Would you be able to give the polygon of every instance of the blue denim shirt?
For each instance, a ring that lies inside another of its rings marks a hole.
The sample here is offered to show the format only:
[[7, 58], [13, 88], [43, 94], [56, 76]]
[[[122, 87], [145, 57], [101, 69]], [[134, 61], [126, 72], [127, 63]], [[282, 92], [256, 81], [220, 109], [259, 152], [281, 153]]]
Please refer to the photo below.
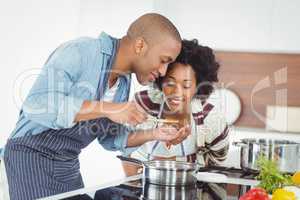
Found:
[[[81, 38], [67, 42], [58, 47], [50, 56], [42, 69], [41, 73], [34, 84], [29, 93], [22, 106], [17, 124], [10, 137], [13, 138], [31, 135], [35, 135], [49, 129], [62, 129], [74, 126], [74, 119], [81, 107], [84, 100], [100, 100], [108, 83], [107, 81], [112, 59], [114, 51], [113, 41], [117, 40], [103, 32], [98, 38]], [[124, 151], [126, 146], [129, 130], [125, 131], [116, 135], [110, 135], [107, 133], [98, 138], [99, 143], [103, 145], [105, 149], [114, 150], [120, 150]], [[128, 100], [131, 77], [121, 77], [121, 82], [118, 89], [114, 102], [123, 102]]]

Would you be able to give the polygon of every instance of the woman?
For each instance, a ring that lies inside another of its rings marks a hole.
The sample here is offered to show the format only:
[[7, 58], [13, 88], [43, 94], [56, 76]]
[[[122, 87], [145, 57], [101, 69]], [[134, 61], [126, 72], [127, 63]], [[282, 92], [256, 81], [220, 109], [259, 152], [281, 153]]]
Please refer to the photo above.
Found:
[[[145, 161], [149, 160], [162, 159], [176, 160], [192, 162], [198, 162], [203, 165], [215, 165], [226, 158], [229, 146], [228, 135], [229, 130], [227, 125], [225, 119], [219, 111], [220, 108], [208, 98], [213, 90], [213, 83], [218, 81], [217, 74], [219, 68], [219, 64], [215, 59], [212, 49], [199, 45], [197, 40], [188, 41], [184, 39], [181, 52], [174, 63], [170, 64], [167, 71], [166, 76], [161, 78], [156, 81], [157, 88], [139, 92], [135, 96], [136, 102], [149, 114], [151, 118], [159, 118], [171, 120], [176, 120], [174, 124], [178, 129], [190, 124], [191, 134], [182, 142], [176, 145], [176, 140], [167, 143], [158, 141], [147, 142], [129, 156]], [[127, 176], [136, 174], [138, 169], [137, 167], [128, 163], [124, 162], [123, 166]], [[146, 130], [160, 125], [153, 120], [151, 120], [137, 126], [137, 129]]]

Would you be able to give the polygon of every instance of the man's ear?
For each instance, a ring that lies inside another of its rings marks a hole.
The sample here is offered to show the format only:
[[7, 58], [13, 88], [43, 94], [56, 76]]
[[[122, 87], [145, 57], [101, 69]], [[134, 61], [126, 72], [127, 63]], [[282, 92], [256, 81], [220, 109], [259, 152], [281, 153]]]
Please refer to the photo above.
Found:
[[138, 37], [137, 39], [136, 37], [135, 43], [135, 47], [134, 45], [135, 51], [135, 53], [138, 55], [142, 55], [146, 53], [144, 52], [146, 52], [148, 48], [148, 44], [147, 43], [143, 37]]

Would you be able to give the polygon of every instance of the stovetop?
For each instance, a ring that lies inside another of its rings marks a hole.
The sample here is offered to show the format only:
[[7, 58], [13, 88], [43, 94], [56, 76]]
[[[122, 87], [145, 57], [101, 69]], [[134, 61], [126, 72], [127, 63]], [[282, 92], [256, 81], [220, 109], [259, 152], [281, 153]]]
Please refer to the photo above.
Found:
[[[214, 183], [200, 182], [198, 181], [195, 185], [187, 186], [176, 187], [168, 186], [162, 186], [146, 183], [142, 179], [138, 179], [138, 180], [126, 182], [116, 186], [98, 190], [95, 193], [94, 199], [97, 200], [155, 200], [215, 200], [238, 200], [240, 196], [250, 189], [252, 187], [243, 185], [235, 184]], [[217, 167], [211, 167], [201, 168], [200, 172], [206, 172], [221, 173], [229, 177], [237, 178], [252, 179], [259, 173], [256, 171], [244, 171], [240, 169], [233, 168]], [[79, 199], [83, 199], [91, 200], [90, 196], [86, 195], [72, 197], [66, 199], [74, 200]]]
[[247, 170], [239, 169], [231, 167], [231, 168], [219, 166], [214, 166], [210, 167], [204, 167], [197, 171], [202, 172], [207, 172], [218, 173], [223, 174], [229, 177], [236, 178], [253, 179], [259, 174], [259, 171], [253, 170]]

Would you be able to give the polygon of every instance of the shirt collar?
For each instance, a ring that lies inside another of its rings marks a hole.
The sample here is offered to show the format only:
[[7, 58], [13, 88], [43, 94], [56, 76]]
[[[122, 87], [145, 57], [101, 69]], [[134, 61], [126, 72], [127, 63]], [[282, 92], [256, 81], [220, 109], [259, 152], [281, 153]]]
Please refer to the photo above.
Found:
[[99, 36], [99, 38], [101, 42], [101, 52], [106, 54], [111, 55], [113, 54], [112, 49], [113, 51], [113, 40], [115, 40], [117, 39], [113, 37], [104, 32], [100, 32], [102, 33]]

